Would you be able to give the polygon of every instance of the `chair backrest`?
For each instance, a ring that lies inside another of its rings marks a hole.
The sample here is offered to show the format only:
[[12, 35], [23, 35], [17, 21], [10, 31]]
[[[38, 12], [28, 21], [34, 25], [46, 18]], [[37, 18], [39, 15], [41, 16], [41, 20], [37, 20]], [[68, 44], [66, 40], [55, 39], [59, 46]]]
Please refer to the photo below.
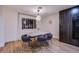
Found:
[[44, 35], [49, 39], [52, 39], [53, 35], [50, 33], [48, 33]]
[[37, 38], [38, 41], [46, 41], [46, 37], [45, 39], [44, 35], [39, 35]]
[[25, 35], [21, 35], [23, 36], [21, 37], [24, 42], [29, 41], [31, 41], [30, 37], [31, 39], [31, 36], [28, 36], [26, 33]]

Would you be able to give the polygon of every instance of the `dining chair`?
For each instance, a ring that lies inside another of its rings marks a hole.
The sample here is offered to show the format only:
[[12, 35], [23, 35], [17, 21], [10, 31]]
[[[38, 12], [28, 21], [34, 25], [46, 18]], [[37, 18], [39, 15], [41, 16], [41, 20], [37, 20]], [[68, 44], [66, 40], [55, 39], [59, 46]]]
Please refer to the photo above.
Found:
[[27, 45], [27, 42], [29, 46], [31, 40], [31, 36], [30, 36], [26, 34], [23, 34], [25, 35], [21, 35], [23, 36], [21, 37], [23, 42], [26, 43], [23, 45]]
[[39, 44], [43, 46], [43, 45], [47, 44], [47, 38], [44, 37], [44, 35], [38, 35], [37, 40], [39, 43]]
[[43, 36], [45, 37], [47, 37], [45, 38], [49, 41], [48, 42], [52, 44], [52, 40], [53, 36], [51, 33], [48, 33]]

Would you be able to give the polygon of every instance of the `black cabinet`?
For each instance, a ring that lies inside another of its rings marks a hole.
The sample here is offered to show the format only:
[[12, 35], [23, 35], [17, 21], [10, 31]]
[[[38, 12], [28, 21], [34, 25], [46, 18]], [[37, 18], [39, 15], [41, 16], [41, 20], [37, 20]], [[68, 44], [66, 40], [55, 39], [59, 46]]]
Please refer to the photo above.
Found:
[[60, 36], [59, 40], [62, 42], [63, 42], [74, 45], [79, 46], [79, 6], [77, 6], [64, 10], [60, 11], [59, 14], [60, 17], [58, 18], [60, 18], [59, 23], [60, 24], [59, 29], [60, 30], [59, 33], [59, 38]]

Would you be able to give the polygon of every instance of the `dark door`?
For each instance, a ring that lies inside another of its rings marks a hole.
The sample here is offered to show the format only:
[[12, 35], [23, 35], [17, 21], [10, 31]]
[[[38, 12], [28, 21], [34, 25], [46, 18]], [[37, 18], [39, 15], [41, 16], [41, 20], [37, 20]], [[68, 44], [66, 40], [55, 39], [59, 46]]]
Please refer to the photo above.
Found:
[[70, 23], [69, 14], [70, 16], [69, 11], [65, 10], [63, 11], [61, 11], [59, 15], [60, 15], [60, 22], [59, 20], [60, 24], [60, 41], [62, 41], [68, 43], [69, 43], [69, 25], [70, 27], [69, 21]]

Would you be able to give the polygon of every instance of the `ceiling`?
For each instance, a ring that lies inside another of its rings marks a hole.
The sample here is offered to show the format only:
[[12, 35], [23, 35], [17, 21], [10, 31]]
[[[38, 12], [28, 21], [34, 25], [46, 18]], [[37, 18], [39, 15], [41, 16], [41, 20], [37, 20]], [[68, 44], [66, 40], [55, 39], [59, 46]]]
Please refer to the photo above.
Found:
[[23, 11], [30, 15], [32, 15], [36, 16], [37, 14], [37, 9], [38, 7], [42, 7], [41, 11], [40, 12], [41, 17], [44, 17], [58, 12], [65, 9], [75, 6], [76, 5], [8, 5], [7, 7], [15, 8], [15, 9]]

